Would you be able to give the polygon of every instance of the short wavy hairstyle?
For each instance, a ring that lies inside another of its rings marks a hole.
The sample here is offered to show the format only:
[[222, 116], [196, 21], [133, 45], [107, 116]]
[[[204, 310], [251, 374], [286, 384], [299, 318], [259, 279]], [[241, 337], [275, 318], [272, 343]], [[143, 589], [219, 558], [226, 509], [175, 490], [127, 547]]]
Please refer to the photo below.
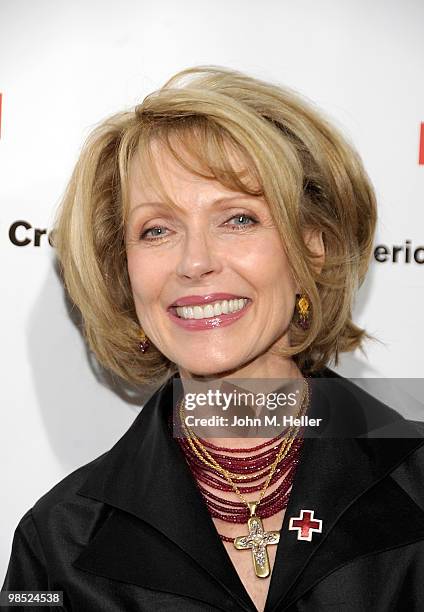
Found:
[[[292, 358], [306, 376], [334, 362], [337, 366], [340, 353], [362, 348], [365, 338], [376, 339], [352, 322], [353, 300], [364, 279], [371, 259], [377, 214], [374, 190], [356, 149], [314, 105], [289, 88], [268, 83], [231, 69], [209, 65], [189, 68], [178, 73], [134, 108], [111, 116], [96, 126], [85, 142], [54, 220], [52, 236], [62, 278], [69, 296], [81, 313], [84, 333], [89, 348], [104, 367], [129, 382], [153, 384], [178, 368], [154, 346], [144, 354], [138, 348], [140, 326], [135, 309], [127, 267], [125, 238], [129, 206], [128, 193], [130, 163], [137, 152], [142, 154], [160, 188], [160, 178], [150, 146], [157, 139], [187, 168], [197, 175], [216, 179], [228, 188], [266, 198], [295, 279], [309, 299], [312, 315], [310, 329], [304, 330], [295, 324], [295, 312], [289, 329], [291, 346], [278, 350], [281, 356]], [[305, 229], [322, 231], [326, 260], [320, 269], [302, 237]], [[230, 164], [228, 145], [245, 160], [248, 173], [238, 171]], [[190, 152], [190, 161], [179, 154], [170, 137], [175, 138]], [[253, 189], [245, 174], [255, 177], [258, 188]]]

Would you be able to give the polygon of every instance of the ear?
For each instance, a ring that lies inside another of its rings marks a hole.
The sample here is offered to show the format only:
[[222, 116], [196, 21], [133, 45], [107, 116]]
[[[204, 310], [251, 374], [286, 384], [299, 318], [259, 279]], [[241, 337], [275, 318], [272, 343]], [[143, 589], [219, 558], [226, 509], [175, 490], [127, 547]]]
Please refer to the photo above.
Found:
[[319, 230], [315, 229], [307, 229], [302, 232], [304, 241], [308, 248], [314, 255], [313, 264], [318, 275], [324, 265], [325, 257], [325, 248], [323, 236], [323, 232]]

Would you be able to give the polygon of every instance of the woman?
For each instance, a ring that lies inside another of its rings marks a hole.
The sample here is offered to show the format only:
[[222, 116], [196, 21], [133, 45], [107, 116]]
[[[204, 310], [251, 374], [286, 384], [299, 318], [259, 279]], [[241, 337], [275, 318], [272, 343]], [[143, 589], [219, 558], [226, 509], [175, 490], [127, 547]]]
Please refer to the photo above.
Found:
[[[124, 436], [110, 450], [65, 478], [25, 513], [16, 530], [4, 590], [62, 590], [65, 610], [200, 610], [308, 610], [379, 611], [422, 608], [424, 597], [423, 442], [418, 425], [405, 419], [327, 367], [342, 353], [360, 348], [368, 334], [351, 320], [352, 303], [369, 267], [376, 221], [374, 192], [355, 150], [315, 109], [292, 92], [225, 68], [197, 67], [179, 73], [134, 109], [109, 118], [93, 132], [81, 153], [55, 223], [55, 244], [69, 294], [82, 313], [87, 341], [102, 365], [135, 384], [161, 383]], [[279, 391], [293, 385], [302, 391], [288, 416], [307, 416], [322, 424], [318, 431], [306, 425], [281, 427], [274, 435], [253, 438], [251, 429], [215, 436], [211, 428], [203, 436], [187, 422], [186, 391], [215, 382], [222, 391], [235, 377], [245, 389], [264, 387]]]

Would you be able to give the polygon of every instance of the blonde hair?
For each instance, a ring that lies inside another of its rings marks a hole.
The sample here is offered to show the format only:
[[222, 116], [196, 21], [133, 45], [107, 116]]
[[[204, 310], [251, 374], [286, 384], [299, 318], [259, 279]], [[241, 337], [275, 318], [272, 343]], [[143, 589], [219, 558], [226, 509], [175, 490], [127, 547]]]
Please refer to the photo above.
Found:
[[[377, 215], [374, 191], [357, 152], [313, 105], [288, 88], [267, 83], [234, 70], [213, 66], [198, 66], [181, 71], [132, 110], [116, 114], [96, 126], [85, 143], [55, 218], [53, 239], [66, 289], [82, 315], [84, 334], [90, 348], [104, 367], [133, 383], [154, 383], [177, 367], [153, 345], [144, 355], [138, 349], [140, 327], [133, 300], [126, 262], [125, 235], [128, 210], [129, 165], [136, 152], [143, 153], [152, 178], [161, 186], [150, 148], [153, 139], [160, 141], [184, 166], [200, 176], [216, 179], [229, 188], [265, 197], [281, 237], [295, 279], [309, 299], [312, 312], [310, 329], [305, 332], [292, 321], [290, 328], [291, 347], [279, 350], [282, 357], [292, 357], [305, 374], [315, 372], [333, 361], [337, 365], [340, 353], [362, 348], [363, 339], [373, 337], [352, 322], [352, 305], [357, 290], [362, 284], [370, 262]], [[305, 245], [301, 232], [307, 228], [323, 232], [325, 260], [321, 270], [316, 270], [313, 252]], [[255, 190], [229, 162], [228, 145], [245, 160], [250, 176], [254, 175], [259, 188]], [[190, 155], [190, 162], [180, 156], [170, 140], [173, 135]]]

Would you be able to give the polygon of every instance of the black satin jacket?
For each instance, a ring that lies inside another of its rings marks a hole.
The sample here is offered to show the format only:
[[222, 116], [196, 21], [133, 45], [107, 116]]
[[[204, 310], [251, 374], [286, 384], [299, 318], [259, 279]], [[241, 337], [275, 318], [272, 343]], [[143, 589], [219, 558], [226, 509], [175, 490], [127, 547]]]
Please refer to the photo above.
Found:
[[[173, 398], [171, 377], [148, 401], [124, 436], [107, 452], [67, 476], [37, 502], [21, 519], [15, 531], [9, 565], [2, 590], [63, 590], [64, 608], [41, 608], [83, 612], [221, 611], [234, 612], [256, 610], [221, 542], [202, 497], [169, 426], [167, 416]], [[319, 375], [339, 380], [329, 394], [313, 389], [309, 416], [331, 417], [331, 426], [337, 427], [337, 438], [306, 437], [281, 532], [264, 612], [324, 611], [351, 612], [424, 611], [424, 427], [406, 419], [328, 368]], [[297, 532], [288, 529], [289, 517], [298, 517], [301, 509], [313, 509], [316, 517], [323, 521], [322, 533], [314, 533], [311, 542], [297, 540]], [[398, 438], [367, 438], [369, 430], [388, 430], [395, 425]], [[344, 427], [350, 436], [339, 439]]]

